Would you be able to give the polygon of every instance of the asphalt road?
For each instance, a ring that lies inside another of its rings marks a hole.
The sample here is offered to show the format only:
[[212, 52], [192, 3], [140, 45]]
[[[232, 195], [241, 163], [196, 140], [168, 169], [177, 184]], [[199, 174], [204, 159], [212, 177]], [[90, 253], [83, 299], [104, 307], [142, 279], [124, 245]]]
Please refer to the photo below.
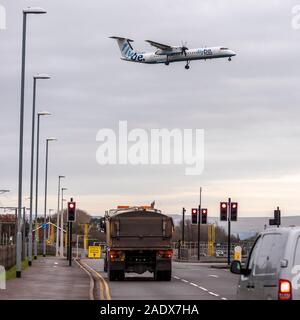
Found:
[[168, 282], [162, 281], [154, 281], [152, 274], [146, 273], [142, 275], [132, 274], [126, 274], [126, 281], [117, 281], [109, 282], [107, 275], [103, 270], [103, 260], [84, 259], [84, 262], [94, 269], [105, 281], [109, 288], [111, 300], [115, 300], [119, 299], [126, 300], [150, 300], [154, 299], [159, 300], [163, 300], [167, 299], [174, 300], [229, 300], [235, 299], [238, 277], [232, 274], [227, 269], [215, 269], [210, 266], [197, 263], [185, 263], [173, 262], [172, 281]]

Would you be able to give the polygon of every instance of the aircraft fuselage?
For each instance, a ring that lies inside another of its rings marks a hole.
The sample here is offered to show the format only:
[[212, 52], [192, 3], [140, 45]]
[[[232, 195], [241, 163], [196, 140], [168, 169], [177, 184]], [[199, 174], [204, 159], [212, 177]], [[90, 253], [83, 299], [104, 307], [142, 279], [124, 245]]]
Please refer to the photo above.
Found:
[[158, 55], [156, 52], [142, 53], [136, 52], [128, 48], [128, 52], [124, 52], [125, 56], [120, 59], [133, 62], [145, 63], [149, 64], [177, 62], [181, 61], [202, 60], [218, 58], [230, 58], [237, 54], [233, 51], [223, 47], [207, 47], [205, 48], [189, 49], [184, 52], [173, 53], [169, 55], [164, 55], [160, 53]]

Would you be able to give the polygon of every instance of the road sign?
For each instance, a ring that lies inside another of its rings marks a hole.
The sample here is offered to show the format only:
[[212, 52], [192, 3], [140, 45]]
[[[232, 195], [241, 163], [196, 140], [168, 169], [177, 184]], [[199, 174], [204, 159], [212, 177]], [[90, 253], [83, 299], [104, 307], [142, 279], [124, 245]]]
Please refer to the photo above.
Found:
[[88, 251], [88, 258], [99, 259], [101, 258], [101, 246], [89, 246]]
[[242, 256], [242, 248], [240, 246], [236, 246], [234, 249], [234, 260], [237, 260], [241, 262]]

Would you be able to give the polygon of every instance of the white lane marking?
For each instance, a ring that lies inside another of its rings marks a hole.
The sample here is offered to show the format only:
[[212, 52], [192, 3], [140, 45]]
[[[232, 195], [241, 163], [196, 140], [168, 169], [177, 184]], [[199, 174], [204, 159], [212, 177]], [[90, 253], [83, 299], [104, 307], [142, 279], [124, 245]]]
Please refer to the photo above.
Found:
[[209, 294], [217, 297], [218, 296], [220, 296], [218, 294], [211, 292], [209, 292]]
[[[216, 296], [214, 297], [219, 297], [220, 295], [216, 293], [209, 291], [207, 291], [209, 290], [196, 284], [192, 282], [190, 282], [184, 279], [180, 279], [179, 277], [174, 276], [174, 278], [176, 278], [177, 280], [177, 278], [186, 283], [190, 283], [189, 284], [194, 286], [202, 290], [207, 292], [211, 295]], [[227, 300], [227, 298], [222, 297], [221, 300]]]
[[175, 279], [179, 280], [181, 279], [177, 276], [174, 276]]
[[186, 283], [188, 283], [188, 281], [184, 279], [182, 279], [180, 280]]
[[219, 276], [217, 275], [212, 275], [214, 274], [208, 276], [210, 277], [219, 278]]

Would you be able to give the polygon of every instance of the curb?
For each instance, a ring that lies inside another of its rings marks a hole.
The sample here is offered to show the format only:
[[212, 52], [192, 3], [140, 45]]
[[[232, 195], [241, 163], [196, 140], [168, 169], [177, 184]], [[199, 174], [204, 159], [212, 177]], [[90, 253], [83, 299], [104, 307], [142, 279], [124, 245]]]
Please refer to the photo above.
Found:
[[94, 280], [90, 272], [81, 264], [80, 260], [74, 259], [74, 260], [81, 269], [85, 271], [88, 275], [90, 279], [90, 287], [89, 294], [90, 300], [95, 300], [94, 295]]

